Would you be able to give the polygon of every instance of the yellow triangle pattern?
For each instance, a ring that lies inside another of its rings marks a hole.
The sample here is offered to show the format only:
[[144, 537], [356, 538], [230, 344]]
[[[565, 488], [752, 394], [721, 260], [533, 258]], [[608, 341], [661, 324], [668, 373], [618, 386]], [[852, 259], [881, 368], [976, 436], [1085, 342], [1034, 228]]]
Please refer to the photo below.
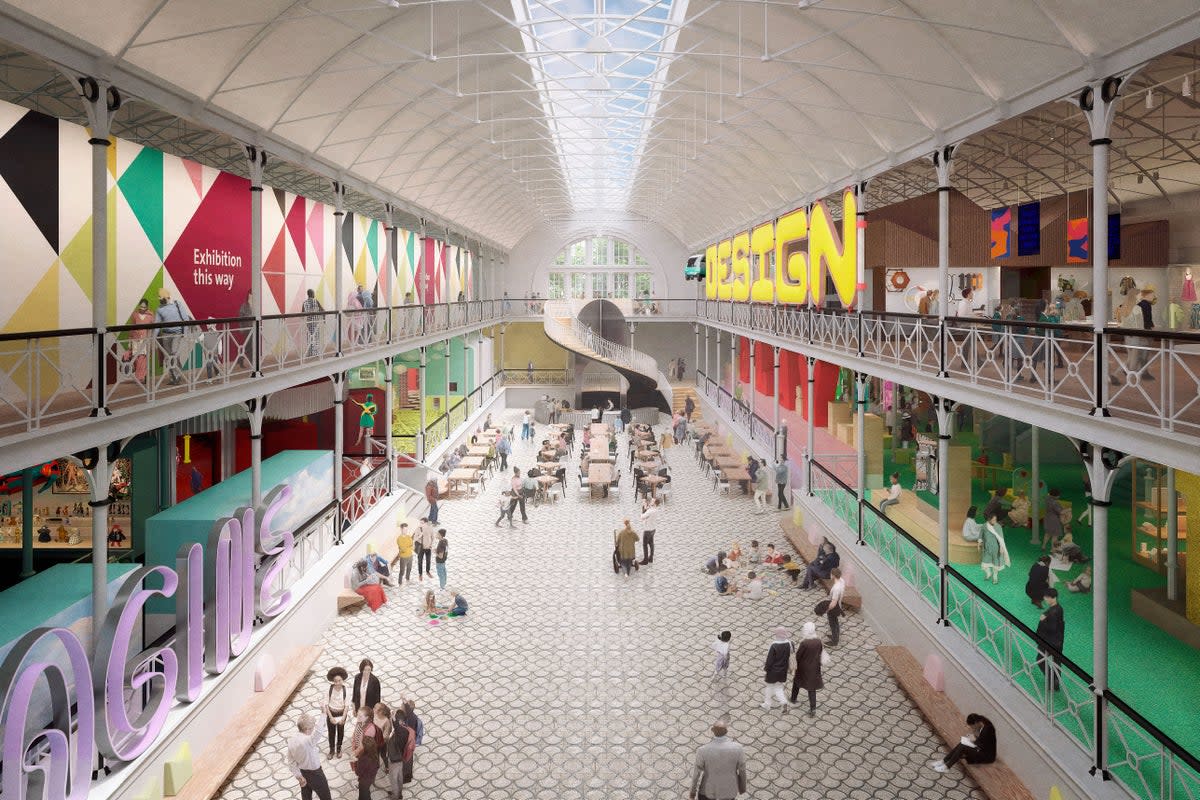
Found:
[[90, 216], [87, 221], [64, 248], [61, 253], [61, 259], [68, 272], [74, 279], [90, 302], [92, 297], [91, 267], [92, 255], [92, 220]]
[[45, 330], [53, 330], [59, 328], [59, 286], [61, 261], [56, 259], [20, 306], [12, 315], [5, 326], [4, 332], [15, 332]]
[[1063, 800], [1063, 797], [1057, 785], [1051, 787], [1048, 800]]

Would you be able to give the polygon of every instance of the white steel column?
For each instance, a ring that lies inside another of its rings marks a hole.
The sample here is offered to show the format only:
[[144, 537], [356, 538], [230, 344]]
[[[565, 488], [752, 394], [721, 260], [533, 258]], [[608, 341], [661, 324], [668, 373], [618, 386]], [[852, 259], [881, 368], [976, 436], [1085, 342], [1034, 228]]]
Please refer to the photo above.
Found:
[[[424, 462], [425, 457], [425, 437], [427, 410], [427, 348], [423, 345], [419, 350], [419, 364], [418, 377], [419, 423], [415, 444], [417, 461]], [[501, 336], [501, 350], [503, 353], [503, 330]]]
[[[950, 480], [949, 461], [949, 447], [955, 415], [952, 402], [944, 398], [934, 398], [939, 431], [937, 472], [938, 476], [938, 524], [939, 540], [938, 555], [939, 577], [939, 612], [938, 621], [944, 625], [949, 625], [947, 610], [947, 578], [946, 571], [949, 564], [949, 484]], [[969, 474], [965, 479], [970, 480]]]
[[[262, 428], [266, 397], [255, 397], [246, 402], [245, 406], [247, 411], [250, 433], [251, 457], [252, 505], [256, 510], [261, 503], [262, 497], [261, 463], [262, 459]], [[335, 459], [339, 464], [341, 460]]]
[[693, 363], [693, 371], [696, 371], [700, 369], [700, 323], [693, 323], [693, 327], [695, 344], [695, 359]]
[[1166, 559], [1167, 579], [1167, 596], [1169, 600], [1178, 600], [1178, 545], [1179, 541], [1178, 522], [1178, 494], [1176, 488], [1176, 474], [1174, 468], [1168, 467], [1166, 471], [1167, 517], [1167, 555]]
[[384, 415], [385, 435], [385, 456], [387, 464], [387, 484], [389, 494], [394, 491], [395, 466], [394, 459], [393, 420], [394, 387], [393, 370], [393, 357], [389, 356], [384, 359], [385, 371], [385, 411]]
[[344, 428], [345, 372], [337, 372], [330, 376], [334, 393], [334, 495], [337, 506], [337, 528], [335, 538], [337, 543], [341, 543], [342, 529], [343, 471], [344, 449]]
[[[860, 181], [855, 184], [854, 189], [856, 200], [856, 239], [857, 247], [856, 258], [856, 291], [854, 303], [855, 310], [861, 315], [863, 309], [866, 288], [865, 277], [865, 232], [867, 224], [867, 197], [868, 181]], [[862, 353], [862, 343], [860, 339], [859, 348], [860, 356]]]
[[[250, 302], [251, 312], [254, 319], [253, 328], [245, 338], [252, 350], [249, 360], [252, 365], [252, 375], [256, 377], [261, 375], [261, 342], [263, 308], [262, 285], [262, 209], [263, 175], [267, 157], [266, 151], [254, 146], [246, 146], [245, 151], [249, 171], [251, 199], [251, 244], [250, 261], [251, 273]], [[280, 313], [287, 313], [293, 309], [281, 308]], [[243, 357], [247, 354], [243, 353], [238, 356]], [[254, 504], [257, 508], [257, 499]]]
[[95, 330], [94, 345], [95, 349], [94, 360], [96, 365], [93, 381], [93, 416], [108, 416], [106, 394], [106, 330], [109, 323], [108, 250], [108, 173], [107, 160], [112, 120], [121, 105], [121, 97], [118, 91], [109, 84], [90, 77], [80, 77], [78, 81], [80, 94], [87, 115], [90, 131], [88, 142], [91, 147], [92, 277], [92, 324]]
[[[334, 195], [334, 208], [335, 234], [334, 238], [335, 254], [334, 264], [335, 274], [334, 284], [336, 320], [337, 330], [336, 334], [337, 356], [342, 354], [342, 338], [344, 329], [343, 318], [345, 296], [343, 274], [343, 234], [345, 186], [335, 180], [332, 184]], [[339, 385], [335, 382], [335, 391]], [[340, 461], [337, 468], [340, 470]]]
[[780, 427], [781, 416], [780, 397], [780, 380], [781, 348], [777, 347], [773, 347], [773, 373], [774, 381], [773, 385], [774, 389], [773, 396], [773, 426], [778, 434]]
[[869, 385], [869, 375], [858, 371], [855, 375], [855, 408], [857, 497], [859, 505], [859, 518], [860, 522], [858, 532], [860, 539], [862, 534], [861, 515], [861, 505], [866, 501], [866, 461], [865, 438], [865, 417]]
[[810, 498], [813, 494], [812, 487], [812, 463], [815, 457], [815, 430], [814, 407], [815, 367], [816, 359], [808, 356], [807, 360], [806, 391], [806, 405], [807, 417], [806, 421], [807, 435], [805, 450], [805, 487], [806, 493]]
[[738, 357], [738, 336], [730, 332], [732, 374], [731, 375], [731, 398], [736, 398], [736, 390], [740, 381], [740, 377]]
[[1091, 229], [1089, 240], [1092, 257], [1092, 280], [1094, 359], [1094, 380], [1095, 403], [1092, 414], [1096, 416], [1108, 416], [1105, 395], [1108, 379], [1104, 332], [1112, 313], [1108, 292], [1108, 198], [1110, 139], [1109, 134], [1123, 77], [1110, 77], [1090, 84], [1079, 94], [1078, 102], [1088, 121], [1093, 159]]
[[[427, 230], [426, 221], [423, 217], [420, 221], [420, 241], [418, 245], [420, 255], [419, 258], [419, 275], [420, 279], [417, 303], [422, 306], [426, 305], [426, 301], [428, 280], [428, 272], [433, 266], [426, 262], [426, 253], [425, 242], [427, 238]], [[422, 319], [426, 318], [423, 312]], [[424, 323], [421, 330], [424, 331]]]
[[1108, 537], [1108, 513], [1111, 502], [1112, 485], [1124, 458], [1123, 454], [1092, 444], [1081, 444], [1080, 448], [1092, 485], [1093, 552], [1091, 565], [1093, 582], [1092, 593], [1093, 633], [1092, 690], [1095, 695], [1096, 712], [1095, 749], [1091, 773], [1101, 779], [1108, 779], [1107, 716], [1107, 702], [1104, 694], [1108, 687], [1109, 650], [1108, 645], [1109, 542]]
[[1031, 489], [1030, 493], [1031, 523], [1031, 544], [1040, 544], [1040, 511], [1041, 507], [1040, 492], [1040, 441], [1039, 429], [1037, 425], [1031, 425]]
[[950, 299], [949, 262], [949, 210], [950, 174], [954, 150], [954, 145], [947, 145], [934, 152], [931, 158], [938, 180], [938, 278], [937, 282], [938, 300], [939, 374], [945, 377], [948, 373], [948, 357], [945, 324]]
[[[747, 346], [749, 353], [749, 370], [750, 374], [749, 387], [749, 400], [747, 404], [752, 417], [755, 411], [757, 390], [757, 378], [756, 371], [757, 363], [756, 344], [753, 340], [748, 338], [747, 341]], [[753, 430], [753, 420], [748, 418], [747, 423], [748, 429]]]
[[709, 354], [710, 348], [709, 342], [711, 328], [705, 324], [704, 329], [704, 338], [705, 342], [704, 347], [704, 371], [706, 378], [711, 378]]
[[95, 461], [90, 471], [91, 497], [90, 505], [92, 512], [92, 589], [93, 611], [93, 648], [99, 647], [99, 634], [108, 609], [107, 536], [111, 478], [108, 457], [108, 444], [103, 444], [94, 449]]

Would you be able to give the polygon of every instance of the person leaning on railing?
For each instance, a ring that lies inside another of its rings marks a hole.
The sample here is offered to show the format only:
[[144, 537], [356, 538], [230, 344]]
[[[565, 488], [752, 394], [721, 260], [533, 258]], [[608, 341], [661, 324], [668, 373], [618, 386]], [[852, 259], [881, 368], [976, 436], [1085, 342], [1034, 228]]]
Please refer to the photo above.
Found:
[[173, 300], [166, 288], [159, 291], [159, 307], [154, 320], [159, 323], [181, 323], [177, 325], [167, 325], [158, 329], [159, 346], [165, 363], [164, 367], [168, 373], [167, 380], [170, 385], [178, 385], [184, 380], [179, 363], [178, 345], [184, 329], [182, 323], [193, 318], [183, 309], [178, 300]]

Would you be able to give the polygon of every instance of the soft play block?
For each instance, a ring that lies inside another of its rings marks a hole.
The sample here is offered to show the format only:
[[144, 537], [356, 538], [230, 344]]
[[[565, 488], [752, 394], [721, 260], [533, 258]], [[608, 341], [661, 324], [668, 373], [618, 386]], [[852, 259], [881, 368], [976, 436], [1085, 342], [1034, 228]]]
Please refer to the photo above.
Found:
[[163, 793], [161, 781], [157, 777], [151, 779], [145, 784], [140, 792], [134, 796], [133, 800], [163, 800]]
[[174, 796], [180, 793], [183, 787], [192, 776], [193, 772], [193, 761], [189, 743], [184, 742], [176, 752], [175, 756], [167, 761], [164, 765], [163, 784], [163, 795], [168, 796]]
[[273, 680], [276, 674], [276, 667], [274, 659], [270, 654], [264, 654], [256, 661], [254, 676], [254, 692], [264, 692]]

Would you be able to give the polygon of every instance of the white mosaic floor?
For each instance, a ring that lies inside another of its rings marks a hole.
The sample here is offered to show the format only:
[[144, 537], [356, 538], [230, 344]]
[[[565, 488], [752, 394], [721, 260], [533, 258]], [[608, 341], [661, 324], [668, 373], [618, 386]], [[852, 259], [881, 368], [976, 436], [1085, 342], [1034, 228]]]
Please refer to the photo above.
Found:
[[[360, 658], [372, 657], [389, 705], [403, 694], [415, 697], [427, 731], [405, 797], [454, 799], [528, 798], [610, 800], [686, 797], [695, 748], [709, 739], [708, 726], [727, 713], [732, 736], [747, 748], [751, 799], [982, 798], [982, 793], [956, 769], [939, 776], [923, 766], [939, 752], [940, 742], [896, 686], [874, 652], [875, 640], [860, 614], [844, 618], [841, 646], [833, 650], [817, 715], [761, 711], [763, 662], [773, 626], [785, 623], [797, 632], [822, 594], [783, 585], [761, 602], [718, 596], [699, 565], [733, 540], [783, 543], [775, 514], [753, 515], [749, 498], [715, 495], [687, 447], [667, 451], [676, 487], [656, 533], [656, 560], [629, 579], [613, 575], [611, 532], [634, 507], [628, 485], [618, 497], [593, 500], [578, 492], [572, 464], [566, 500], [530, 509], [529, 525], [493, 527], [501, 481], [492, 480], [483, 499], [447, 501], [441, 515], [450, 542], [449, 585], [468, 596], [471, 616], [434, 627], [414, 613], [426, 583], [390, 590], [390, 602], [373, 616], [368, 610], [342, 615], [325, 635], [325, 658], [219, 795], [226, 800], [262, 800], [299, 795], [285, 762], [286, 739], [300, 710], [316, 710], [325, 691], [324, 671], [339, 663], [353, 673]], [[729, 687], [713, 689], [709, 641], [725, 627], [734, 632]], [[347, 757], [325, 764], [335, 799], [357, 796]], [[534, 445], [518, 442], [514, 462], [525, 470], [533, 464]], [[623, 435], [618, 457], [624, 472], [628, 462]], [[373, 797], [386, 797], [382, 777]]]

